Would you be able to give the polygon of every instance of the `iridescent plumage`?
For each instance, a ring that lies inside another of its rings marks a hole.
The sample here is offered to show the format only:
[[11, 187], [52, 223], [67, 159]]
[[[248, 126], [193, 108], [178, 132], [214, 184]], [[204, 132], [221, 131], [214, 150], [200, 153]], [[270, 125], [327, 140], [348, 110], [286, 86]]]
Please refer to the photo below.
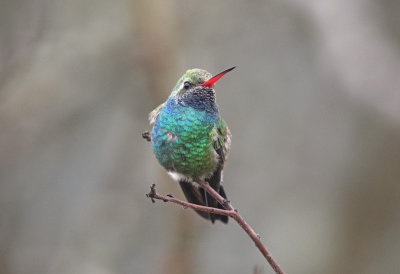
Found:
[[[188, 201], [199, 204], [222, 208], [215, 199], [205, 193], [203, 189], [193, 182], [200, 179], [208, 181], [213, 188], [226, 198], [225, 193], [221, 185], [222, 177], [222, 170], [229, 150], [231, 134], [224, 120], [220, 117], [218, 108], [215, 101], [215, 92], [212, 86], [204, 86], [204, 82], [213, 76], [205, 70], [197, 69], [190, 69], [178, 81], [166, 102], [150, 113], [150, 123], [154, 124], [151, 134], [151, 140], [154, 153], [158, 161], [170, 174], [174, 179], [178, 180]], [[202, 216], [212, 220], [218, 219], [227, 223], [227, 216], [197, 212]]]

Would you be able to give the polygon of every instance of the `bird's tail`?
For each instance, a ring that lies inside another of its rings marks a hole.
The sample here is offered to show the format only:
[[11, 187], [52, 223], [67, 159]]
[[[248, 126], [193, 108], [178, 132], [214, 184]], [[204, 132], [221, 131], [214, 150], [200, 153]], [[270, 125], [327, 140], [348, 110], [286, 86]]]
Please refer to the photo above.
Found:
[[[223, 207], [217, 200], [207, 193], [206, 193], [204, 189], [194, 183], [189, 182], [185, 180], [180, 180], [179, 182], [185, 196], [188, 202], [195, 204], [222, 209], [224, 209]], [[198, 214], [206, 219], [211, 220], [214, 224], [215, 220], [219, 220], [224, 223], [228, 223], [228, 216], [201, 211], [195, 210]], [[227, 199], [224, 189], [222, 185], [218, 185], [219, 189], [215, 189], [223, 198]]]

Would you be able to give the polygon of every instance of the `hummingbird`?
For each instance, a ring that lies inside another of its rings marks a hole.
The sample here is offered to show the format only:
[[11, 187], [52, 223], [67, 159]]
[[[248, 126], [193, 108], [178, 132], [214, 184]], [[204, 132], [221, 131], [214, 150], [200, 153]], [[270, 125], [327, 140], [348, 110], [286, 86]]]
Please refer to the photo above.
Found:
[[[231, 133], [226, 123], [220, 115], [216, 100], [214, 85], [222, 76], [236, 67], [232, 67], [214, 76], [205, 70], [194, 68], [186, 71], [176, 84], [166, 101], [153, 110], [149, 115], [149, 120], [153, 131], [142, 133], [143, 137], [151, 142], [153, 151], [158, 161], [175, 181], [178, 181], [188, 202], [209, 207], [224, 209], [217, 200], [207, 193], [201, 186], [196, 183], [197, 180], [204, 180], [225, 199], [227, 198], [222, 182], [224, 164], [231, 146]], [[200, 215], [213, 223], [217, 220], [227, 223], [229, 217], [218, 214], [196, 211]]]

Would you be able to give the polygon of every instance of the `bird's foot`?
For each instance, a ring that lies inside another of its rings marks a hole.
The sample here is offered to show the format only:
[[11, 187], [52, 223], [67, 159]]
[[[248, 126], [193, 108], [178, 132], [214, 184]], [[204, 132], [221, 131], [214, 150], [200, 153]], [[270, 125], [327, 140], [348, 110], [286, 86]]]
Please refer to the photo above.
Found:
[[224, 199], [223, 201], [223, 205], [226, 206], [230, 203], [230, 200]]

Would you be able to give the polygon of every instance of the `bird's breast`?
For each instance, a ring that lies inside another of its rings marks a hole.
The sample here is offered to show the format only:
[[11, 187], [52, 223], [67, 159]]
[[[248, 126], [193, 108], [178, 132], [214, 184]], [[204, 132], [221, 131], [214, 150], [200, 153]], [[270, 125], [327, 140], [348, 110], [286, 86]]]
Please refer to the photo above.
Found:
[[177, 172], [191, 178], [198, 178], [213, 172], [216, 167], [216, 162], [210, 134], [214, 126], [215, 118], [204, 111], [201, 111], [188, 107], [177, 110], [168, 110], [168, 108], [158, 116], [153, 127], [152, 136], [152, 146], [156, 157], [162, 166], [169, 171]]

